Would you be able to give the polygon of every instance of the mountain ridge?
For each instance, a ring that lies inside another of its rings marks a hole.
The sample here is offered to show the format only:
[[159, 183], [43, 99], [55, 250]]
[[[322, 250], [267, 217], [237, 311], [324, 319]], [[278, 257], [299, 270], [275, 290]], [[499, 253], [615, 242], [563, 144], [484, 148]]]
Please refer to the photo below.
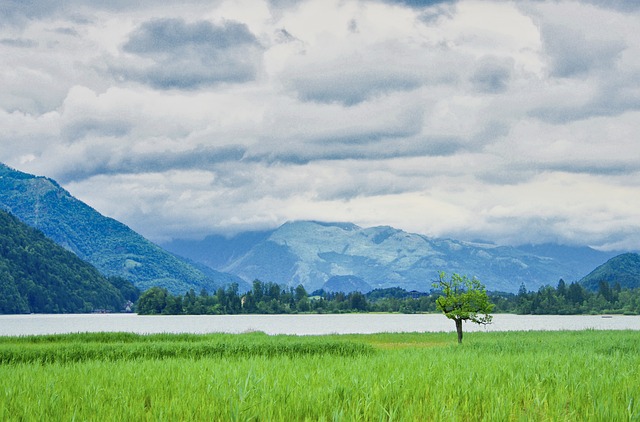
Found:
[[[522, 283], [531, 291], [543, 285], [555, 285], [559, 279], [577, 280], [617, 253], [603, 252], [586, 247], [565, 247], [557, 245], [529, 245], [522, 248], [496, 245], [491, 243], [461, 241], [444, 238], [431, 238], [425, 235], [410, 233], [388, 226], [363, 228], [351, 223], [335, 223], [303, 220], [287, 222], [274, 230], [241, 234], [245, 241], [240, 243], [237, 238], [207, 237], [205, 244], [218, 250], [235, 243], [237, 254], [217, 263], [216, 269], [234, 274], [246, 280], [255, 279], [294, 286], [301, 283], [309, 291], [325, 287], [326, 282], [336, 276], [350, 276], [358, 278], [373, 289], [379, 288], [400, 287], [410, 290], [428, 291], [439, 271], [454, 272], [478, 277], [490, 290], [516, 293]], [[188, 249], [198, 249], [200, 259], [207, 256], [207, 249], [198, 241], [173, 242], [163, 246], [177, 254], [188, 253]], [[337, 287], [334, 278], [330, 287], [334, 292]], [[347, 282], [343, 288], [350, 288]]]
[[291, 221], [271, 230], [240, 233], [230, 238], [212, 235], [200, 241], [176, 240], [164, 244], [164, 249], [150, 242], [120, 222], [104, 216], [71, 195], [52, 179], [20, 172], [0, 163], [0, 208], [9, 211], [26, 223], [41, 230], [50, 238], [95, 266], [106, 276], [119, 276], [131, 281], [142, 290], [155, 286], [164, 287], [178, 295], [190, 289], [211, 291], [235, 281], [243, 291], [256, 279], [292, 286], [302, 284], [309, 292], [321, 288], [332, 278], [329, 288], [335, 290], [341, 287], [341, 280], [352, 280], [342, 284], [345, 289], [353, 288], [353, 279], [361, 280], [360, 286], [369, 286], [373, 289], [399, 287], [409, 290], [428, 291], [439, 271], [456, 272], [480, 279], [492, 291], [516, 292], [522, 283], [531, 291], [543, 285], [555, 285], [559, 279], [578, 280], [617, 253], [597, 251], [587, 247], [568, 247], [550, 244], [543, 245], [503, 246], [487, 242], [473, 242], [442, 238], [434, 238], [385, 226], [363, 228], [349, 222]]
[[88, 205], [72, 196], [54, 180], [46, 177], [30, 175], [0, 164], [0, 208], [11, 213], [29, 226], [37, 228], [57, 243], [93, 265], [105, 275], [123, 277], [142, 290], [155, 286], [164, 287], [175, 294], [182, 294], [192, 288], [198, 291], [203, 288], [211, 292], [224, 285], [234, 282], [245, 284], [242, 280], [232, 275], [222, 273], [210, 268], [205, 270], [197, 268], [182, 258], [178, 257], [146, 239], [119, 221], [102, 215]]

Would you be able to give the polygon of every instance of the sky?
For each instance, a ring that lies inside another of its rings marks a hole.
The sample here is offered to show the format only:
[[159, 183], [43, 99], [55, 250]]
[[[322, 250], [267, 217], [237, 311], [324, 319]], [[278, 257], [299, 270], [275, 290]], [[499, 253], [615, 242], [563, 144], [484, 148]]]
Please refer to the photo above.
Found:
[[487, 241], [508, 245], [552, 242], [620, 250], [640, 250], [640, 4], [636, 1], [563, 1], [278, 0], [186, 1], [8, 0], [0, 10], [0, 161], [18, 170], [55, 179], [74, 196], [156, 242], [274, 228], [290, 220], [348, 221], [364, 227], [387, 225], [428, 236]]

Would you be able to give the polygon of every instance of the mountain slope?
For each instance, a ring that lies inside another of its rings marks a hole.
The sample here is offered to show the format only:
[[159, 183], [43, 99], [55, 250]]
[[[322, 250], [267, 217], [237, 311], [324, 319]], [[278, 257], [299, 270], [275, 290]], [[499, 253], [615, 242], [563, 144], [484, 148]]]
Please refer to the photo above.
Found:
[[600, 265], [609, 259], [621, 253], [620, 251], [601, 251], [585, 246], [568, 246], [546, 243], [548, 244], [528, 245], [521, 245], [516, 248], [533, 255], [550, 257], [572, 268], [576, 268], [576, 273], [582, 276], [592, 271], [596, 266]]
[[44, 236], [41, 232], [26, 225], [13, 216], [0, 210], [0, 313], [48, 313], [89, 312], [98, 308], [119, 311], [124, 308], [125, 300], [122, 295], [98, 270]]
[[163, 248], [171, 252], [207, 266], [211, 268], [220, 268], [228, 265], [235, 260], [243, 256], [253, 247], [258, 243], [267, 239], [274, 232], [272, 231], [254, 231], [241, 233], [231, 238], [227, 238], [220, 235], [211, 235], [197, 241], [178, 239], [162, 244]]
[[[232, 273], [247, 280], [260, 279], [266, 282], [276, 282], [291, 285], [303, 284], [308, 291], [326, 287], [326, 282], [336, 276], [354, 276], [373, 288], [401, 287], [407, 290], [428, 291], [439, 271], [454, 272], [478, 277], [490, 290], [516, 292], [522, 282], [531, 291], [543, 285], [555, 285], [559, 279], [577, 280], [590, 270], [608, 259], [609, 255], [590, 249], [544, 246], [522, 249], [475, 242], [465, 242], [448, 239], [435, 239], [388, 227], [362, 228], [349, 223], [326, 223], [311, 221], [288, 222], [272, 232], [257, 236], [254, 244], [243, 243], [235, 255], [219, 262], [215, 269]], [[236, 239], [208, 238], [209, 246], [216, 240], [220, 242], [209, 249], [194, 241], [188, 248], [173, 248], [175, 253], [188, 255], [187, 251], [197, 249], [200, 257], [206, 256], [206, 251], [225, 249], [225, 244], [233, 244]], [[334, 291], [336, 279], [332, 279], [330, 287]]]
[[43, 177], [38, 177], [20, 172], [0, 164], [0, 208], [10, 212], [27, 224], [40, 230], [57, 243], [93, 265], [106, 276], [120, 276], [130, 281], [142, 290], [155, 286], [164, 287], [176, 294], [181, 294], [193, 287], [197, 292], [202, 288], [212, 291], [218, 287], [233, 282], [243, 282], [236, 277], [211, 270], [206, 273], [147, 240], [120, 222], [103, 216], [87, 205], [73, 197], [53, 180]]
[[640, 254], [634, 253], [625, 253], [612, 258], [602, 265], [598, 267], [582, 279], [580, 283], [587, 288], [594, 291], [598, 290], [600, 281], [608, 282], [612, 286], [618, 282], [622, 288], [636, 288], [640, 287]]

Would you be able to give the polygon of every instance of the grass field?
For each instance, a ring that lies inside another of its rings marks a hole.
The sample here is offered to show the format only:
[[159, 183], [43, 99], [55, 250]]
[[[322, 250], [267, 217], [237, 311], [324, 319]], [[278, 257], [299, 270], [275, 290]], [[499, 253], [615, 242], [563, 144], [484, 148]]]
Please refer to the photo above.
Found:
[[623, 421], [640, 420], [640, 331], [586, 331], [572, 332], [514, 332], [465, 334], [465, 344], [457, 345], [454, 333], [354, 335], [304, 337], [251, 334], [179, 335], [89, 334], [11, 338], [0, 338], [0, 421], [57, 420], [99, 421], [250, 420], [259, 421], [338, 420], [530, 421]]

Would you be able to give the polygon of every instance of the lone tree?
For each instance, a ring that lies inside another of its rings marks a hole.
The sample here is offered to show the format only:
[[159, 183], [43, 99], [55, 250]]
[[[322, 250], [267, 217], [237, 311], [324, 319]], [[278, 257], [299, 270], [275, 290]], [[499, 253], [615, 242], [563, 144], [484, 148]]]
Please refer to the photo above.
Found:
[[494, 306], [489, 299], [484, 285], [474, 277], [471, 281], [467, 276], [461, 276], [455, 273], [447, 281], [445, 272], [440, 272], [439, 276], [439, 280], [433, 283], [433, 287], [441, 291], [442, 295], [436, 299], [436, 306], [438, 310], [442, 311], [447, 318], [454, 320], [457, 332], [458, 343], [462, 343], [463, 334], [462, 327], [462, 322], [469, 320], [478, 324], [491, 324], [492, 316], [488, 314], [493, 310]]

